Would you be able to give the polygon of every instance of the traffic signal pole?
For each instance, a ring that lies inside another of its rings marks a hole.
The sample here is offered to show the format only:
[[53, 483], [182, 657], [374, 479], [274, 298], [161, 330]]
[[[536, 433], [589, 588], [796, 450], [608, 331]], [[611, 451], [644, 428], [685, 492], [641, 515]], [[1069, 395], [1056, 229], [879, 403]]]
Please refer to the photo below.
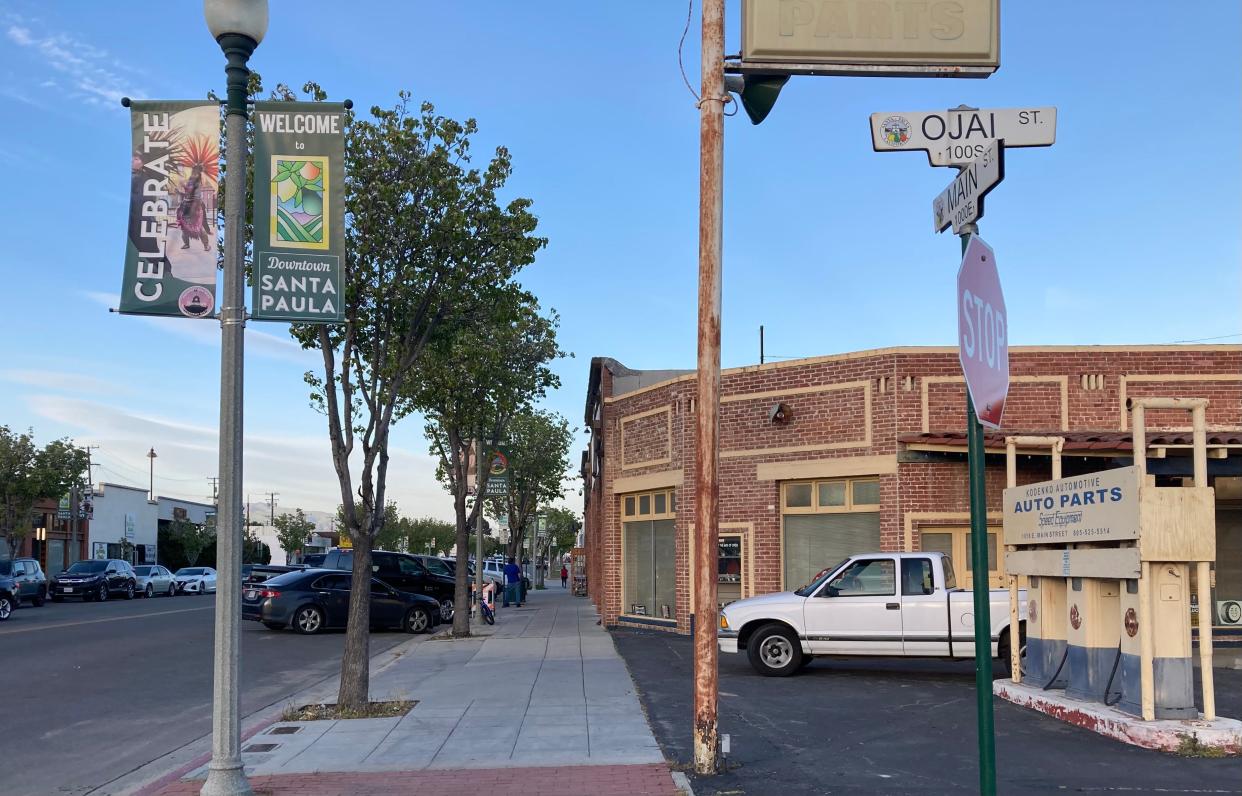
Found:
[[[971, 545], [976, 676], [977, 725], [980, 795], [993, 796], [996, 792], [996, 777], [990, 615], [990, 593], [987, 533], [987, 509], [985, 479], [985, 452], [983, 428], [979, 421], [968, 388], [967, 393], [967, 427]], [[965, 256], [970, 236], [978, 232], [976, 223], [962, 225], [960, 232], [961, 250]]]
[[722, 187], [724, 105], [728, 100], [724, 77], [724, 0], [702, 0], [701, 88], [699, 101], [700, 125], [699, 283], [698, 288], [695, 534], [692, 589], [695, 599], [693, 732], [694, 772], [708, 775], [718, 773], [720, 758], [718, 723], [717, 573], [719, 488], [717, 478], [718, 456], [721, 310]]

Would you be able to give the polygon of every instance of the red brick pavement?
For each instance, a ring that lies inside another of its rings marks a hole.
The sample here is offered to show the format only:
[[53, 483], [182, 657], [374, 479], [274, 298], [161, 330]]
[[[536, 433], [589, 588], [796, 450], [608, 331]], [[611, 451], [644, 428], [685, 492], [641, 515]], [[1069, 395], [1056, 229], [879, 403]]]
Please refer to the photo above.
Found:
[[[501, 792], [507, 789], [515, 789], [524, 796], [676, 796], [678, 792], [665, 765], [627, 765], [455, 770], [423, 770], [404, 772], [367, 772], [275, 775], [251, 777], [250, 782], [257, 796], [451, 796]], [[202, 786], [202, 780], [180, 780], [158, 791], [159, 796], [197, 796]]]

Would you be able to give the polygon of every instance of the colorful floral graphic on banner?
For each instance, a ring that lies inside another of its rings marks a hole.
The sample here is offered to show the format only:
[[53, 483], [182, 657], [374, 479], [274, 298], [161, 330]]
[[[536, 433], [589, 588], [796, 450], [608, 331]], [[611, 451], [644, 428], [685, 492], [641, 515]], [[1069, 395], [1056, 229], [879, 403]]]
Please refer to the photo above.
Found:
[[324, 222], [328, 212], [329, 195], [327, 191], [330, 167], [327, 158], [301, 159], [286, 155], [274, 155], [272, 159], [271, 202], [272, 214], [271, 222], [271, 245], [295, 248], [324, 250], [330, 247], [329, 230]]
[[132, 141], [130, 207], [126, 260], [119, 311], [126, 313], [199, 317], [210, 317], [214, 308], [217, 273], [217, 208], [220, 126], [218, 102], [155, 102], [134, 102], [131, 107]]

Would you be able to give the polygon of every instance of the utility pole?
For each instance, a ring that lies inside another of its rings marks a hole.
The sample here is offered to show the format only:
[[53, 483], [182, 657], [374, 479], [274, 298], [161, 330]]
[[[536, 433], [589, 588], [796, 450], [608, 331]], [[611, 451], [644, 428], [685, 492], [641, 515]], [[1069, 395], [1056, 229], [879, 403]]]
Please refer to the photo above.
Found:
[[276, 499], [279, 493], [269, 492], [267, 494], [269, 498], [269, 524], [274, 526], [274, 512], [276, 505]]
[[761, 365], [765, 363], [764, 343], [764, 325], [759, 325], [759, 345], [760, 363]]
[[724, 77], [724, 0], [702, 0], [701, 88], [699, 101], [700, 127], [699, 281], [698, 286], [696, 459], [695, 510], [696, 528], [693, 593], [695, 597], [693, 735], [694, 767], [697, 774], [712, 775], [719, 771], [717, 605], [718, 506], [719, 492], [717, 477], [718, 453], [721, 313], [721, 276], [723, 177], [723, 108], [728, 99]]
[[[250, 528], [250, 507], [251, 497], [249, 493], [247, 493], [247, 496], [245, 508], [245, 518], [246, 528]], [[217, 504], [217, 515], [218, 513], [218, 502]]]
[[[477, 470], [476, 481], [476, 499], [478, 506], [476, 522], [476, 539], [474, 592], [476, 600], [482, 599], [484, 560], [483, 553], [483, 502], [486, 489], [486, 477], [487, 469], [484, 464], [485, 449], [480, 428], [476, 441]], [[467, 563], [466, 561], [468, 575], [468, 560]]]
[[[76, 483], [71, 487], [70, 500], [70, 521], [71, 549], [66, 556], [65, 564], [66, 568], [79, 559], [80, 549], [80, 529], [81, 497]], [[87, 485], [88, 493], [93, 497], [92, 475], [94, 465], [91, 460], [91, 452], [100, 446], [87, 446], [85, 448], [87, 455]]]
[[214, 506], [217, 502], [218, 496], [217, 488], [219, 479], [217, 475], [212, 477], [205, 478], [211, 483], [212, 487], [211, 501]]
[[158, 456], [152, 447], [147, 455], [149, 462], [149, 472], [150, 476], [148, 500], [153, 502], [155, 499], [153, 484], [153, 475], [154, 459]]

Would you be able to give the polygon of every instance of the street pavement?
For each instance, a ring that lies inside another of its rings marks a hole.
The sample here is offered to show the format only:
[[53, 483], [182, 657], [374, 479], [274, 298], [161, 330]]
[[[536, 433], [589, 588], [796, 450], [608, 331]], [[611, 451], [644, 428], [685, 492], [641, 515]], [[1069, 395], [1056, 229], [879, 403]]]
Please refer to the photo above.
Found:
[[[711, 778], [691, 776], [695, 796], [838, 793], [917, 794], [921, 796], [978, 792], [974, 663], [892, 659], [816, 660], [798, 676], [771, 679], [752, 672], [744, 654], [720, 656], [720, 731], [732, 737], [727, 773]], [[1191, 759], [1122, 744], [999, 699], [995, 704], [998, 791], [1003, 794], [1095, 793], [1242, 794], [1242, 758]], [[611, 633], [633, 676], [649, 720], [670, 765], [692, 771], [692, 647], [688, 637], [653, 631], [621, 629]], [[1242, 717], [1242, 671], [1216, 669], [1217, 712], [1225, 716]]]
[[[85, 793], [210, 732], [214, 595], [83, 603], [76, 601], [21, 608], [0, 626], [0, 646], [5, 651], [3, 700], [7, 731], [0, 733], [0, 759], [5, 762], [0, 794]], [[242, 622], [241, 709], [243, 715], [276, 703], [338, 672], [344, 633], [310, 637], [270, 631], [257, 623]], [[372, 652], [382, 652], [410, 638], [406, 633], [372, 633]]]
[[[403, 717], [286, 723], [277, 716], [253, 726], [254, 731], [242, 744], [243, 761], [256, 786], [271, 794], [344, 793], [427, 794], [507, 792], [572, 796], [646, 793], [674, 796], [677, 788], [646, 720], [625, 665], [589, 602], [557, 588], [530, 592], [525, 608], [499, 609], [495, 627], [475, 627], [476, 637], [456, 640], [442, 636], [397, 648], [371, 671], [372, 700], [412, 699], [417, 705]], [[144, 784], [139, 794], [195, 794], [205, 774], [206, 754]], [[307, 703], [333, 698], [322, 686], [299, 693], [294, 702]]]

